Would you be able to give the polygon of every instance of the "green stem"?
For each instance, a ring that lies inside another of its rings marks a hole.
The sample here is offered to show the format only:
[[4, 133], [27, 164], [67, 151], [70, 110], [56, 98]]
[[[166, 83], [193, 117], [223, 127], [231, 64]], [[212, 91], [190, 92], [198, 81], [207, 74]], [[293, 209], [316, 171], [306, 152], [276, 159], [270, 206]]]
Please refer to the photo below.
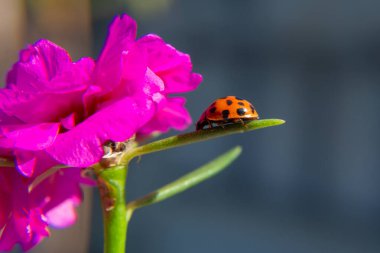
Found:
[[143, 197], [136, 200], [132, 201], [127, 204], [128, 220], [132, 215], [134, 210], [142, 207], [160, 202], [164, 200], [180, 193], [210, 178], [214, 176], [220, 172], [233, 162], [241, 153], [242, 149], [239, 145], [197, 169], [166, 185], [148, 194]]
[[116, 166], [100, 170], [101, 169], [96, 169], [96, 171], [103, 212], [104, 232], [104, 253], [121, 253], [125, 252], [126, 243], [127, 227], [125, 199], [125, 189], [127, 173], [127, 166]]
[[224, 126], [216, 127], [209, 129], [198, 131], [188, 133], [174, 136], [156, 141], [137, 147], [126, 153], [122, 158], [122, 163], [126, 164], [135, 157], [138, 156], [167, 149], [185, 145], [188, 144], [207, 140], [219, 137], [233, 134], [246, 132], [267, 127], [273, 126], [280, 125], [285, 123], [285, 121], [280, 119], [264, 119], [262, 120], [255, 120], [248, 123], [244, 125], [238, 124], [233, 124]]

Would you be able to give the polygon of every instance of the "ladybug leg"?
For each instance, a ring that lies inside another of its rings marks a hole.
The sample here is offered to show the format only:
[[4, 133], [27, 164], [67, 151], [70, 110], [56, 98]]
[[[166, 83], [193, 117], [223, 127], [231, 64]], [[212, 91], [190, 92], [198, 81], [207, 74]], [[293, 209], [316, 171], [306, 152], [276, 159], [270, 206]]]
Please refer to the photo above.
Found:
[[246, 128], [247, 128], [247, 126], [246, 122], [242, 119], [238, 119], [239, 123]]
[[224, 121], [218, 121], [217, 123], [216, 121], [216, 125], [219, 127], [222, 127], [224, 130], [226, 122]]
[[210, 129], [213, 128], [212, 122], [208, 120], [207, 121]]

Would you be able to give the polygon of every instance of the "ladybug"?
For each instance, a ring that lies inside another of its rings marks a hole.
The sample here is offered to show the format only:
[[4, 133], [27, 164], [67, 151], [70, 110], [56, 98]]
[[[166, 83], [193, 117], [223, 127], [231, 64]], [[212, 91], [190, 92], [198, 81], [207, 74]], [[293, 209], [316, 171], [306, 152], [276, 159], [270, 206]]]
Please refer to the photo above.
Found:
[[246, 100], [239, 98], [235, 96], [229, 96], [221, 98], [214, 101], [202, 114], [196, 125], [196, 130], [202, 130], [207, 124], [211, 128], [213, 127], [213, 123], [217, 125], [223, 126], [228, 124], [239, 123], [243, 124], [250, 121], [254, 120], [259, 119], [259, 115], [252, 104]]

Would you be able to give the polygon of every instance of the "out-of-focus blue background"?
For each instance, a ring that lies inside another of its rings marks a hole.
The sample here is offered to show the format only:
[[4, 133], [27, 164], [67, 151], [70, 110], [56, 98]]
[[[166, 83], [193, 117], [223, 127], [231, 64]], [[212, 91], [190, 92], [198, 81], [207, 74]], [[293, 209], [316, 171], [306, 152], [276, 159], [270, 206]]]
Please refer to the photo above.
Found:
[[[149, 33], [156, 33], [178, 49], [191, 55], [195, 71], [203, 74], [204, 82], [196, 91], [185, 95], [188, 108], [195, 121], [209, 103], [218, 97], [236, 95], [252, 101], [262, 118], [281, 118], [287, 121], [285, 125], [219, 139], [145, 156], [139, 162], [133, 161], [128, 178], [128, 198], [133, 199], [175, 179], [237, 145], [243, 145], [242, 156], [220, 175], [170, 200], [136, 211], [129, 226], [127, 252], [151, 253], [156, 252], [174, 253], [211, 252], [309, 253], [332, 252], [337, 253], [380, 252], [380, 116], [380, 2], [368, 0], [358, 1], [253, 0], [249, 1], [153, 0], [100, 1], [92, 0], [91, 5], [91, 21], [94, 55], [98, 54], [104, 41], [108, 25], [115, 14], [126, 12], [136, 19], [139, 25], [139, 36]], [[88, 252], [102, 252], [102, 221], [97, 194], [92, 203], [91, 231]]]
[[[236, 145], [243, 145], [243, 154], [229, 169], [217, 177], [175, 198], [136, 212], [129, 229], [127, 249], [131, 252], [189, 252], [259, 252], [263, 253], [330, 252], [380, 252], [380, 116], [380, 18], [378, 1], [277, 1], [273, 0], [251, 1], [174, 1], [167, 0], [167, 4], [152, 12], [147, 5], [128, 9], [130, 14], [138, 20], [140, 35], [155, 32], [177, 48], [191, 54], [195, 70], [203, 74], [204, 82], [194, 93], [186, 94], [189, 109], [195, 120], [213, 99], [227, 95], [237, 95], [252, 101], [263, 118], [281, 118], [287, 121], [285, 125], [242, 135], [233, 136], [146, 156], [131, 167], [128, 181], [129, 197], [134, 198], [174, 179]], [[96, 52], [103, 42], [105, 27], [114, 13], [95, 20]], [[102, 236], [92, 233], [92, 251], [99, 249]]]

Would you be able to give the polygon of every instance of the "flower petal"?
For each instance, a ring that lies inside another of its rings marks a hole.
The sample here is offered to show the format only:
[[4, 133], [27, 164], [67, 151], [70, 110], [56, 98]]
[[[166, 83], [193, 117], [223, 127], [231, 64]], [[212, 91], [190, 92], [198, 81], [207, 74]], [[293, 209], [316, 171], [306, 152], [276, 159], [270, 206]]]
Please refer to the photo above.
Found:
[[32, 45], [20, 52], [20, 61], [14, 65], [7, 78], [7, 87], [11, 86], [17, 83], [17, 87], [26, 92], [35, 91], [33, 90], [50, 89], [47, 84], [54, 78], [58, 78], [68, 70], [70, 69], [71, 63], [71, 58], [65, 50], [53, 43], [47, 40], [41, 40]]
[[33, 173], [35, 168], [36, 162], [36, 158], [33, 152], [27, 151], [14, 150], [14, 154], [16, 157], [16, 166], [20, 173], [25, 176], [30, 177]]
[[95, 70], [95, 80], [97, 81], [97, 85], [102, 86], [103, 89], [109, 90], [119, 83], [121, 76], [121, 58], [122, 52], [127, 50], [134, 42], [136, 36], [137, 26], [135, 21], [129, 16], [124, 14], [115, 18], [109, 28], [109, 31], [105, 45], [97, 62]]
[[0, 192], [4, 192], [5, 194], [10, 196], [10, 198], [2, 198], [1, 201], [9, 201], [5, 204], [9, 207], [1, 211], [6, 211], [6, 219], [4, 223], [0, 224], [0, 251], [10, 251], [16, 243], [20, 244], [23, 250], [27, 250], [35, 245], [45, 237], [49, 235], [46, 220], [39, 207], [30, 207], [30, 197], [28, 193], [28, 187], [31, 181], [20, 174], [12, 168], [1, 168], [0, 173], [0, 181], [6, 181], [5, 187], [0, 183]]
[[144, 48], [138, 44], [134, 44], [128, 51], [123, 51], [122, 54], [122, 78], [128, 80], [136, 80], [142, 79], [147, 69], [147, 54]]
[[77, 63], [73, 63], [67, 51], [55, 44], [47, 40], [41, 40], [21, 51], [19, 60], [8, 73], [7, 80], [7, 88], [16, 89], [25, 92], [57, 91], [64, 92], [64, 90], [78, 90], [77, 86], [82, 86], [84, 81], [89, 79], [94, 67], [94, 61], [89, 57], [80, 59]]
[[192, 122], [190, 115], [184, 106], [186, 100], [180, 96], [175, 98], [169, 98], [164, 102], [162, 106], [155, 115], [139, 132], [139, 134], [146, 135], [150, 134], [157, 131], [160, 132], [165, 132], [171, 127], [178, 130], [184, 130]]
[[[62, 48], [47, 40], [40, 40], [20, 53], [20, 60], [13, 66], [12, 70], [8, 73], [7, 84], [6, 88], [0, 90], [0, 114], [7, 115], [9, 120], [12, 116], [28, 123], [34, 123], [59, 121], [60, 117], [65, 117], [74, 111], [82, 114], [83, 109], [82, 100], [82, 96], [88, 86], [94, 67], [94, 61], [90, 58], [82, 58], [78, 62], [73, 63], [68, 53]], [[29, 108], [33, 108], [32, 112]]]
[[58, 135], [56, 140], [53, 145], [47, 148], [47, 152], [55, 159], [61, 163], [75, 167], [87, 167], [99, 161], [103, 154], [102, 144], [107, 140], [120, 141], [124, 141], [134, 135], [141, 126], [151, 119], [154, 111], [150, 100], [142, 99], [135, 99], [127, 97], [112, 104], [102, 109], [68, 132]]
[[139, 44], [147, 50], [148, 58], [148, 66], [165, 82], [165, 94], [171, 93], [186, 92], [196, 89], [202, 80], [201, 75], [192, 73], [192, 65], [190, 56], [177, 50], [172, 46], [165, 43], [158, 35], [149, 34], [139, 39], [136, 43]]
[[67, 227], [74, 224], [77, 218], [77, 213], [76, 215], [75, 207], [79, 205], [81, 201], [77, 201], [72, 199], [66, 199], [66, 200], [62, 202], [57, 206], [46, 213], [47, 218], [49, 225], [53, 226], [57, 228], [62, 228]]
[[77, 216], [74, 208], [82, 202], [82, 192], [79, 184], [83, 181], [81, 168], [64, 168], [56, 172], [34, 186], [30, 192], [33, 203], [41, 207], [46, 216], [48, 224], [58, 228], [66, 227], [72, 225], [75, 221]]
[[[60, 125], [59, 123], [42, 123], [35, 125], [20, 125], [6, 126], [0, 127], [0, 133], [13, 144], [13, 148], [29, 150], [40, 150], [44, 149], [49, 146], [53, 143], [58, 133]], [[1, 148], [1, 141], [0, 146]]]
[[[82, 103], [82, 96], [85, 91], [86, 87], [84, 86], [77, 90], [71, 90], [70, 92], [64, 93], [47, 92], [43, 93], [35, 92], [37, 93], [26, 93], [22, 91], [14, 90], [11, 91], [7, 90], [0, 90], [0, 110], [10, 117], [11, 116], [18, 118], [20, 121], [28, 123], [53, 122], [65, 117], [74, 111], [78, 112], [79, 116], [83, 114]], [[32, 112], [29, 108], [33, 108]]]

